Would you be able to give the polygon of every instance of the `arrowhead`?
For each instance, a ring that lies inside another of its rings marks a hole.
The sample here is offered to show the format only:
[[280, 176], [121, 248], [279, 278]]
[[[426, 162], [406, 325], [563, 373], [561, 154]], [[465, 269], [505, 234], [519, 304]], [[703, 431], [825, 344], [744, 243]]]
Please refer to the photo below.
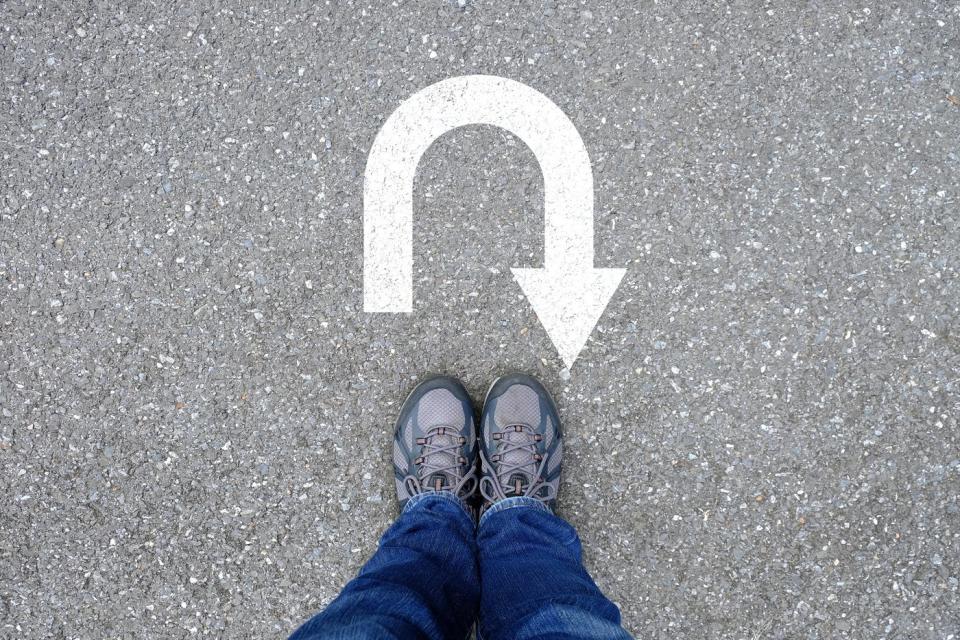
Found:
[[568, 368], [573, 365], [608, 303], [622, 280], [626, 269], [588, 268], [584, 269], [512, 268], [513, 274]]

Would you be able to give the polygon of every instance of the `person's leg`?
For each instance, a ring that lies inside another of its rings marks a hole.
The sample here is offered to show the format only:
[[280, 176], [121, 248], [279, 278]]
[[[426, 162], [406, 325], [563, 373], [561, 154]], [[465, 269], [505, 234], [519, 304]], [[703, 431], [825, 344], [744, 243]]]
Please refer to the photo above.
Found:
[[466, 637], [475, 620], [479, 601], [479, 583], [473, 513], [467, 503], [478, 485], [475, 476], [477, 450], [472, 406], [467, 392], [457, 380], [438, 376], [419, 385], [405, 401], [396, 424], [393, 459], [397, 492], [402, 511], [400, 518], [384, 535], [375, 554], [358, 575], [328, 607], [297, 630], [290, 640], [333, 640], [362, 638], [456, 640]]
[[481, 590], [480, 635], [485, 640], [578, 639], [614, 640], [631, 638], [620, 625], [618, 608], [603, 595], [582, 565], [580, 540], [572, 526], [552, 513], [540, 500], [527, 497], [510, 497], [496, 504], [483, 514], [478, 532]]
[[631, 638], [621, 626], [618, 608], [603, 595], [582, 565], [580, 541], [573, 527], [552, 513], [559, 485], [562, 444], [559, 418], [549, 394], [538, 382], [524, 375], [504, 377], [492, 385], [483, 410], [480, 448], [483, 471], [480, 488], [487, 505], [477, 532], [481, 587], [479, 634], [483, 640], [579, 639], [614, 640]]
[[465, 638], [475, 619], [479, 597], [474, 521], [457, 499], [451, 494], [422, 493], [410, 499], [400, 517], [384, 534], [377, 551], [360, 572], [329, 606], [302, 626], [291, 636], [291, 640], [322, 640], [366, 638], [403, 639], [426, 638], [440, 640]]

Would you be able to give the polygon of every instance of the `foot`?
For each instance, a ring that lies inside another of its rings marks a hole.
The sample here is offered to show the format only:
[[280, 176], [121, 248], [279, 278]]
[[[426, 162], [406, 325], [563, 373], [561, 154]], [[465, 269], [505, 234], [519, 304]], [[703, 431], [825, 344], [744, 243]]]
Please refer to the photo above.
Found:
[[532, 377], [520, 374], [515, 374], [497, 379], [488, 392], [481, 416], [482, 432], [480, 445], [482, 465], [482, 475], [479, 487], [485, 503], [484, 508], [508, 497], [519, 496], [531, 497], [542, 501], [552, 510], [555, 506], [561, 471], [562, 445], [560, 421], [554, 402], [544, 387]]
[[426, 492], [450, 492], [467, 501], [477, 488], [476, 467], [477, 451], [472, 404], [467, 391], [459, 381], [451, 377], [437, 376], [420, 383], [405, 400], [397, 420], [394, 445], [394, 466], [397, 494], [402, 509], [411, 497]]

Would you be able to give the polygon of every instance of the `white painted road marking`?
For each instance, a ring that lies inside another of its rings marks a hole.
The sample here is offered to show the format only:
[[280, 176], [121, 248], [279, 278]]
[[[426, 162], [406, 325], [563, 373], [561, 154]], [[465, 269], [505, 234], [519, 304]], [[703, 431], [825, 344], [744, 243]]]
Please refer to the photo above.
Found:
[[594, 268], [593, 223], [593, 178], [588, 154], [576, 127], [554, 103], [537, 91], [521, 83], [497, 76], [471, 75], [447, 79], [424, 88], [402, 103], [386, 122], [375, 139], [366, 166], [364, 189], [364, 311], [369, 312], [412, 312], [412, 230], [414, 177], [420, 158], [436, 139], [452, 129], [473, 124], [487, 124], [506, 129], [524, 141], [538, 160], [544, 180], [545, 214], [545, 259], [543, 268], [512, 268], [513, 273], [568, 368], [572, 366], [625, 273], [625, 269]]

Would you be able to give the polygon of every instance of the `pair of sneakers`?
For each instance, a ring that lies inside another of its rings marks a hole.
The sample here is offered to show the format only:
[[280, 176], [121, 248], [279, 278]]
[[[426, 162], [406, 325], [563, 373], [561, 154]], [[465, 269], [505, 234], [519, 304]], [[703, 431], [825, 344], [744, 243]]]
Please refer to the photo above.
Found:
[[484, 510], [504, 499], [521, 496], [537, 499], [553, 510], [559, 487], [562, 451], [561, 427], [555, 404], [543, 385], [528, 375], [514, 374], [497, 379], [490, 387], [482, 408], [479, 434], [475, 428], [473, 405], [467, 391], [459, 380], [445, 376], [433, 377], [419, 384], [404, 402], [397, 421], [393, 457], [397, 494], [402, 509], [411, 497], [427, 492], [450, 492], [470, 507], [479, 506]]

